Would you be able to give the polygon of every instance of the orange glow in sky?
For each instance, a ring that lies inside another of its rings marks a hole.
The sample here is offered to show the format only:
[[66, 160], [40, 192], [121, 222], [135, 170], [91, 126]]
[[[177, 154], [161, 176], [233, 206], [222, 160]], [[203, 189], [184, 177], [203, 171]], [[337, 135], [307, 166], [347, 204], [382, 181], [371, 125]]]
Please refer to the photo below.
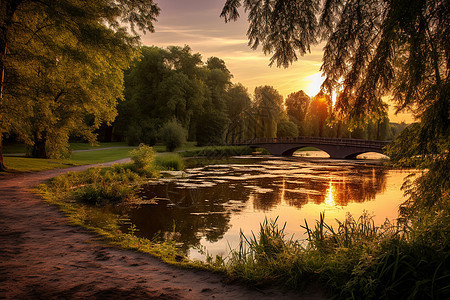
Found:
[[[188, 44], [193, 51], [202, 54], [204, 62], [212, 55], [224, 60], [228, 68], [234, 76], [232, 80], [235, 83], [241, 83], [248, 88], [250, 94], [252, 94], [256, 86], [269, 85], [275, 87], [285, 98], [291, 93], [303, 90], [311, 97], [317, 94], [324, 79], [321, 75], [320, 68], [322, 64], [323, 44], [312, 47], [310, 54], [301, 57], [288, 68], [269, 67], [269, 56], [265, 56], [260, 48], [253, 50], [249, 48], [246, 33], [248, 26], [246, 15], [242, 9], [238, 11], [241, 17], [235, 22], [226, 23], [219, 16], [225, 2], [224, 0], [198, 0], [194, 1], [178, 0], [156, 0], [162, 11], [155, 24], [155, 32], [142, 35], [142, 44], [149, 46], [167, 47], [173, 45], [183, 46]], [[394, 117], [391, 111], [390, 116], [391, 120], [397, 121], [406, 120], [410, 122], [409, 114], [398, 117]]]

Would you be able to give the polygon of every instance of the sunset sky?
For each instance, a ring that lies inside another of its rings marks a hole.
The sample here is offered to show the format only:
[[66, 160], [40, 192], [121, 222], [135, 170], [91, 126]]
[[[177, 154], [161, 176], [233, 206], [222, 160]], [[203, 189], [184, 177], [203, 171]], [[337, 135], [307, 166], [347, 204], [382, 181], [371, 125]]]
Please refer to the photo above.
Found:
[[[148, 33], [142, 36], [143, 45], [165, 47], [172, 45], [184, 46], [189, 45], [193, 51], [201, 53], [204, 61], [211, 56], [215, 56], [224, 60], [228, 68], [235, 77], [231, 80], [235, 83], [241, 83], [248, 88], [250, 93], [253, 93], [254, 87], [262, 85], [270, 85], [275, 88], [285, 97], [290, 93], [303, 90], [310, 96], [317, 94], [323, 79], [320, 72], [320, 68], [322, 61], [322, 46], [315, 46], [309, 54], [302, 57], [287, 69], [268, 66], [270, 56], [265, 56], [260, 49], [252, 50], [248, 45], [246, 33], [248, 26], [246, 16], [241, 9], [241, 18], [236, 22], [226, 23], [219, 16], [225, 0], [158, 0], [158, 4], [161, 9], [161, 13], [155, 25], [155, 33]], [[411, 119], [406, 115], [393, 116], [390, 112], [390, 120], [397, 122], [405, 120], [410, 123]]]

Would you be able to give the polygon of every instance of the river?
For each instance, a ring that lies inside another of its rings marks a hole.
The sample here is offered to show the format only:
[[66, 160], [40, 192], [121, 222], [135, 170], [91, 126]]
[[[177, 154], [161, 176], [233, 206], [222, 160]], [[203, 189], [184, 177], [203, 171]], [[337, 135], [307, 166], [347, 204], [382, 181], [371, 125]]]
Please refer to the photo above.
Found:
[[311, 227], [319, 217], [320, 213], [324, 211], [326, 221], [330, 224], [336, 226], [335, 219], [344, 220], [348, 212], [356, 218], [366, 211], [373, 216], [376, 224], [381, 225], [386, 219], [393, 220], [398, 217], [398, 207], [405, 199], [401, 188], [404, 178], [415, 171], [391, 170], [372, 160], [334, 160], [322, 158], [284, 158], [268, 157], [248, 163], [249, 156], [244, 164], [209, 165], [185, 170], [182, 177], [164, 178], [150, 182], [142, 187], [141, 196], [149, 202], [127, 210], [128, 217], [138, 230], [135, 234], [152, 239], [157, 234], [161, 237], [174, 239], [190, 258], [204, 260], [206, 252], [213, 257], [218, 254], [226, 257], [230, 249], [238, 247], [241, 229], [247, 237], [253, 232], [257, 234], [260, 224], [265, 218], [272, 219], [278, 218], [278, 223], [281, 228], [286, 223], [285, 231], [288, 236], [297, 239], [305, 239], [305, 230], [299, 226], [304, 225], [306, 220]]

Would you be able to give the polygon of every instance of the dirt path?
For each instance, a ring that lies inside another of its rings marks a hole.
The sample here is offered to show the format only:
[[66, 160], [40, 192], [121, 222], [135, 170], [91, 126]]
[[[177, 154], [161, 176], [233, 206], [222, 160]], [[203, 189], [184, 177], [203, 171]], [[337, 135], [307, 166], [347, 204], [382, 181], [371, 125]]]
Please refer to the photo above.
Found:
[[10, 175], [0, 180], [0, 299], [71, 299], [75, 298], [90, 299], [271, 299], [324, 299], [323, 294], [317, 291], [306, 292], [301, 295], [293, 292], [285, 292], [275, 289], [257, 290], [234, 284], [225, 284], [223, 276], [204, 271], [182, 269], [167, 265], [152, 257], [142, 254], [110, 247], [97, 239], [95, 235], [82, 228], [68, 225], [67, 220], [55, 207], [47, 204], [28, 189], [52, 177], [70, 171], [84, 170], [90, 166], [81, 166], [76, 168], [53, 170], [36, 173]]

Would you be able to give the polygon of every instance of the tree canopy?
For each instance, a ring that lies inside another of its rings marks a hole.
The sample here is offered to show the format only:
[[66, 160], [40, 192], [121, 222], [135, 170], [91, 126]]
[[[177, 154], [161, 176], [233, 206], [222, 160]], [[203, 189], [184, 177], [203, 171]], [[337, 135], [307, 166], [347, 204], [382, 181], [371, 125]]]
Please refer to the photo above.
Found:
[[[12, 130], [33, 148], [32, 155], [42, 157], [57, 156], [67, 143], [69, 134], [78, 135], [92, 141], [95, 137], [92, 132], [103, 122], [112, 122], [116, 114], [116, 101], [122, 97], [123, 83], [123, 71], [130, 63], [140, 39], [136, 30], [153, 31], [153, 23], [160, 10], [151, 0], [126, 1], [122, 0], [85, 1], [71, 0], [54, 1], [18, 0], [2, 1], [0, 12], [0, 46], [2, 53], [0, 64], [2, 71], [0, 102], [0, 146], [2, 134]], [[0, 168], [5, 168], [2, 159]]]

